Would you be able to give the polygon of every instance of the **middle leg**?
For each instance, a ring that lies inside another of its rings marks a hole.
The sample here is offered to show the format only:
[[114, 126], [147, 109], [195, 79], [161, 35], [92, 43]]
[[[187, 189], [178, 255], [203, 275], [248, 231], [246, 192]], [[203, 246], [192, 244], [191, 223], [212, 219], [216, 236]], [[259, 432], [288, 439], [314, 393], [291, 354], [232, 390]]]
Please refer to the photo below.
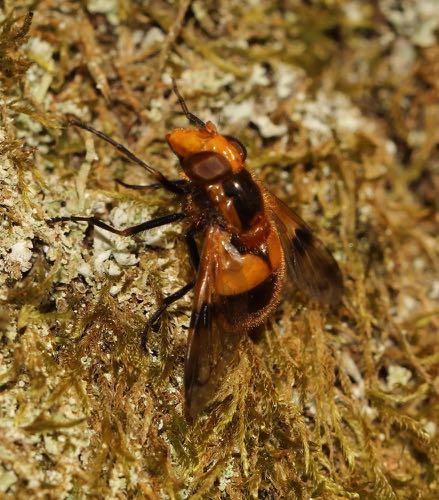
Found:
[[99, 227], [110, 232], [123, 236], [128, 236], [140, 233], [146, 230], [165, 225], [182, 220], [187, 216], [183, 213], [173, 213], [150, 220], [134, 226], [123, 229], [118, 229], [111, 226], [103, 221], [92, 216], [91, 217], [83, 216], [74, 216], [54, 217], [46, 222], [50, 224], [67, 221], [80, 222], [86, 222], [90, 225]]

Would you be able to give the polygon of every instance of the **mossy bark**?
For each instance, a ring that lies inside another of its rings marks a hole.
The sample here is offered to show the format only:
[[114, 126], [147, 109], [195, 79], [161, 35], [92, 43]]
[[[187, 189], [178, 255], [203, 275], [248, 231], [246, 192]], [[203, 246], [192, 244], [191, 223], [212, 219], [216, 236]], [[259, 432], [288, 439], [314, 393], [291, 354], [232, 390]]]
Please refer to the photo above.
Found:
[[[107, 498], [437, 498], [438, 492], [438, 241], [438, 49], [434, 2], [393, 2], [275, 1], [72, 1], [43, 0], [39, 2], [1, 2], [0, 51], [0, 221], [0, 492], [10, 498], [64, 498], [76, 496]], [[335, 310], [318, 307], [291, 287], [258, 342], [246, 341], [211, 409], [193, 424], [183, 418], [182, 376], [191, 296], [172, 307], [148, 339], [148, 353], [142, 352], [140, 339], [146, 320], [163, 298], [192, 278], [179, 225], [153, 230], [137, 237], [123, 238], [80, 224], [47, 225], [48, 217], [73, 214], [93, 214], [122, 228], [178, 208], [171, 196], [156, 190], [134, 193], [115, 184], [117, 177], [135, 185], [150, 182], [145, 172], [123, 160], [112, 148], [84, 132], [64, 127], [70, 113], [118, 139], [165, 174], [176, 179], [179, 171], [163, 137], [168, 129], [185, 123], [170, 89], [171, 77], [176, 77], [192, 111], [241, 139], [249, 151], [248, 165], [271, 190], [305, 218], [334, 253], [343, 271], [346, 287], [343, 306]]]

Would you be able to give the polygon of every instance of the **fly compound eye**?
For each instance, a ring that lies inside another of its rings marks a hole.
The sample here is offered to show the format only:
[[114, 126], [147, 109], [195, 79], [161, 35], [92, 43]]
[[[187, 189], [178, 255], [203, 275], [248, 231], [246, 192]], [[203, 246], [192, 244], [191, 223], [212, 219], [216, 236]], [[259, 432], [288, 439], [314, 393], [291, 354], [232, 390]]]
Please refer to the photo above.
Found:
[[232, 136], [228, 135], [224, 136], [229, 142], [233, 144], [238, 151], [243, 161], [245, 161], [247, 157], [247, 151], [244, 145], [236, 138]]
[[195, 181], [208, 182], [212, 182], [226, 176], [231, 173], [231, 165], [224, 156], [214, 152], [200, 152], [192, 155], [182, 161], [182, 165], [187, 175]]

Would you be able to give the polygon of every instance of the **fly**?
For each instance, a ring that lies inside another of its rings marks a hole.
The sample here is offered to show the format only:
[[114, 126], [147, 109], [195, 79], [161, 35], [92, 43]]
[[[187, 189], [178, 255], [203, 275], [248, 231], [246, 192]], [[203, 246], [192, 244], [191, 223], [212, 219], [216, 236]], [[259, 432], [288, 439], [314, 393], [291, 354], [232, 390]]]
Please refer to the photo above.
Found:
[[[70, 120], [69, 124], [85, 129], [111, 144], [130, 160], [139, 165], [155, 178], [156, 183], [148, 186], [139, 186], [117, 181], [127, 188], [140, 189], [161, 187], [177, 197], [182, 210], [124, 229], [116, 229], [96, 217], [73, 216], [52, 218], [49, 223], [65, 221], [84, 222], [123, 236], [133, 235], [149, 229], [184, 220], [186, 227], [185, 237], [195, 279], [165, 299], [160, 307], [149, 319], [143, 337], [168, 306], [194, 289], [194, 293], [185, 364], [184, 387], [187, 417], [192, 417], [205, 409], [217, 391], [242, 337], [263, 324], [279, 303], [282, 289], [289, 278], [301, 290], [320, 302], [335, 305], [340, 302], [343, 290], [342, 274], [334, 258], [303, 220], [268, 190], [245, 167], [247, 152], [243, 144], [236, 138], [220, 134], [213, 122], [205, 122], [190, 112], [174, 81], [173, 89], [184, 113], [192, 126], [188, 128], [176, 128], [166, 135], [166, 140], [179, 161], [182, 171], [182, 179], [171, 180], [136, 156], [124, 146], [103, 133], [75, 118]], [[202, 243], [200, 252], [195, 235], [199, 235]]]

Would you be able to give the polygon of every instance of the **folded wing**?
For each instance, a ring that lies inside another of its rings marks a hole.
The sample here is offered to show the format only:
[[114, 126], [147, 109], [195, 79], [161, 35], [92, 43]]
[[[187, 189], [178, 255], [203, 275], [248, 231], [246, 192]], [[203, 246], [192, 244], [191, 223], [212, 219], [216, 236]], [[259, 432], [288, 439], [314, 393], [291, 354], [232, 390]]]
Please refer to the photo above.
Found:
[[193, 416], [203, 409], [211, 401], [235, 358], [241, 340], [246, 333], [262, 324], [278, 303], [284, 274], [283, 255], [277, 231], [273, 229], [265, 242], [251, 251], [247, 248], [239, 248], [233, 244], [231, 234], [217, 226], [211, 226], [206, 233], [195, 287], [185, 371], [185, 390], [186, 408], [189, 415]]
[[343, 290], [343, 281], [342, 274], [338, 265], [334, 258], [321, 241], [313, 233], [310, 228], [303, 220], [272, 193], [266, 192], [266, 197], [271, 213], [280, 235], [285, 256], [292, 280], [304, 292], [321, 302], [336, 305], [341, 301]]
[[218, 300], [218, 296], [215, 285], [218, 268], [221, 258], [220, 254], [224, 239], [224, 235], [220, 229], [214, 226], [207, 231], [203, 247], [194, 295], [185, 366], [185, 379], [184, 377], [186, 409], [188, 416], [193, 417], [205, 408], [217, 391], [236, 352], [245, 330], [231, 332], [226, 330], [222, 321], [223, 315], [227, 315], [225, 304]]

